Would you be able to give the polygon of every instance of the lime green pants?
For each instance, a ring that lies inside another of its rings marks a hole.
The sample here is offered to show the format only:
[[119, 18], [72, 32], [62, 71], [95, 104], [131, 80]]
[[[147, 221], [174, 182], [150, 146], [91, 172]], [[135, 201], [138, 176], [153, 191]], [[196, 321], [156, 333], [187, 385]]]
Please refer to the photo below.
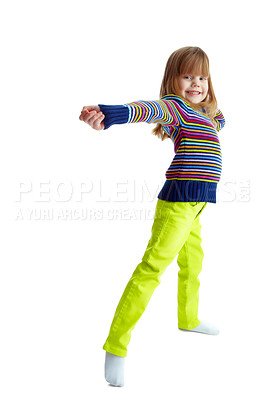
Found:
[[200, 284], [198, 276], [202, 268], [203, 252], [201, 245], [201, 226], [199, 220], [199, 216], [208, 203], [202, 202], [170, 202], [158, 199], [153, 222], [151, 236], [141, 262], [137, 266], [130, 279], [123, 293], [116, 310], [110, 329], [108, 337], [103, 347], [107, 352], [123, 357], [127, 356], [127, 347], [131, 338], [131, 332], [143, 313], [155, 289], [160, 283], [160, 277], [178, 254], [177, 262], [179, 267], [178, 276], [178, 327], [182, 329], [192, 329], [200, 324], [198, 316], [199, 288]]

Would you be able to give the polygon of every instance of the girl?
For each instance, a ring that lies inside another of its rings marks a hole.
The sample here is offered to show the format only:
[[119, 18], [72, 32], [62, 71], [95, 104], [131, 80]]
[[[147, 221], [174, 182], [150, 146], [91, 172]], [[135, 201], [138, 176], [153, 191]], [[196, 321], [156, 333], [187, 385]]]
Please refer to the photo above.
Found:
[[107, 129], [114, 124], [135, 123], [139, 122], [156, 123], [152, 133], [162, 140], [170, 138], [174, 144], [175, 155], [171, 164], [166, 172], [166, 181], [158, 196], [151, 236], [142, 260], [133, 273], [126, 287], [115, 312], [108, 337], [103, 347], [106, 351], [105, 364], [105, 378], [111, 385], [124, 386], [124, 363], [132, 331], [145, 309], [155, 289], [159, 284], [161, 275], [176, 256], [179, 267], [178, 278], [178, 329], [214, 335], [220, 332], [211, 323], [198, 320], [199, 280], [198, 276], [202, 268], [203, 252], [201, 245], [201, 228], [199, 217], [208, 202], [215, 203], [217, 184], [220, 179], [222, 164], [220, 144], [217, 132], [226, 124], [222, 113], [218, 108], [211, 80], [208, 57], [204, 51], [198, 47], [184, 47], [173, 52], [168, 59], [160, 91], [160, 101], [138, 101], [121, 105], [97, 105], [84, 107], [79, 118], [96, 130]]

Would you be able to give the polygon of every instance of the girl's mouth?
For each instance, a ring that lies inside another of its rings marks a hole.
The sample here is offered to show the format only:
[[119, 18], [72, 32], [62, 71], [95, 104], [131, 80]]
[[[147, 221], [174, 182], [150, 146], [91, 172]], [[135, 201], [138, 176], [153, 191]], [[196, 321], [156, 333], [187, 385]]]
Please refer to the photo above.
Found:
[[193, 95], [198, 95], [202, 93], [198, 91], [197, 91], [187, 91], [188, 94]]

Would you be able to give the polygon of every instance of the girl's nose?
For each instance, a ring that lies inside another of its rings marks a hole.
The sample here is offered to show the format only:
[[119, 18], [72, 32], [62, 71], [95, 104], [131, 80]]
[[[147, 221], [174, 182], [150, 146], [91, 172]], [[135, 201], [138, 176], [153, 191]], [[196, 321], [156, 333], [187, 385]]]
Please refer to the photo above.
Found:
[[192, 82], [192, 86], [195, 87], [199, 87], [200, 86], [198, 82], [197, 81], [193, 81], [195, 82]]

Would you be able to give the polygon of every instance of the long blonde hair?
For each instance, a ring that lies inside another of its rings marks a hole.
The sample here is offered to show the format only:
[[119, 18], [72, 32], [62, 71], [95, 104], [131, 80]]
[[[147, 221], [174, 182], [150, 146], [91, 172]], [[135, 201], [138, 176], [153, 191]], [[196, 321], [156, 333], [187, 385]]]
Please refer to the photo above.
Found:
[[[213, 118], [217, 109], [217, 101], [214, 92], [211, 79], [209, 65], [209, 60], [207, 55], [200, 47], [187, 46], [174, 51], [170, 56], [167, 62], [160, 90], [160, 98], [166, 95], [172, 94], [180, 97], [188, 103], [195, 110], [201, 113], [201, 108], [204, 107], [209, 118]], [[201, 75], [208, 77], [208, 92], [206, 98], [198, 104], [192, 104], [181, 95], [177, 82], [177, 78], [182, 75], [187, 73]], [[170, 137], [163, 130], [161, 123], [157, 123], [155, 128], [151, 132], [163, 141]]]

